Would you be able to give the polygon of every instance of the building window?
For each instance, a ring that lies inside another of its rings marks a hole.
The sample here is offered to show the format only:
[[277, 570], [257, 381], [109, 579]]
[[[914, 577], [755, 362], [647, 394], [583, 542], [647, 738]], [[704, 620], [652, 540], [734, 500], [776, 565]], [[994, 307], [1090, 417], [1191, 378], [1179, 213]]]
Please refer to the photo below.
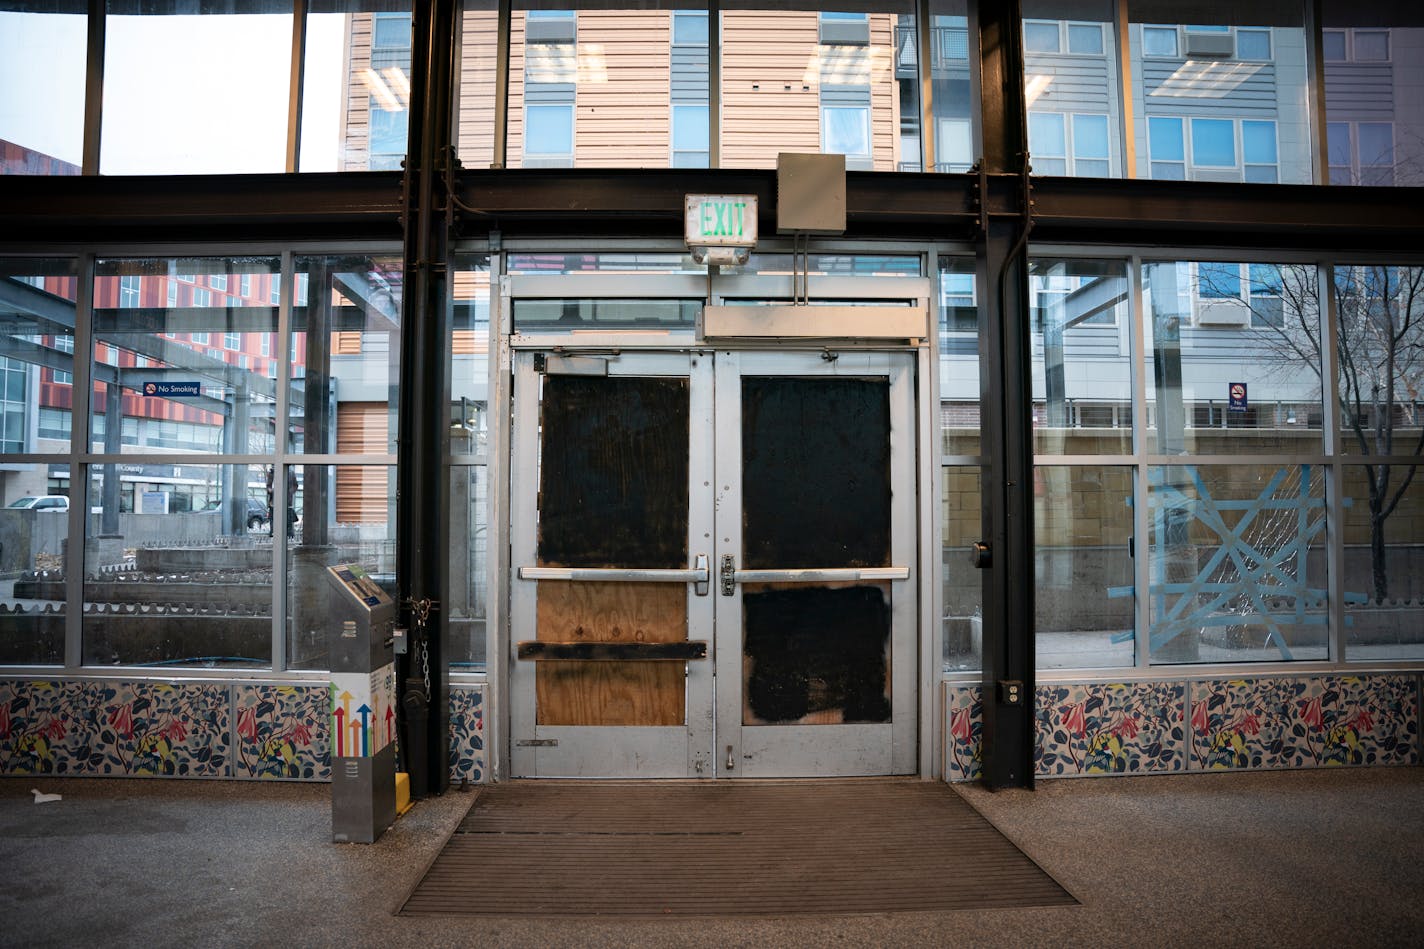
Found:
[[968, 171], [974, 163], [972, 123], [968, 118], [939, 117], [937, 121], [937, 132], [935, 152], [936, 160], [936, 170], [943, 172], [959, 172]]
[[1058, 21], [1048, 21], [1024, 20], [1024, 45], [1026, 53], [1057, 53], [1061, 50], [1059, 25]]
[[869, 168], [871, 159], [869, 106], [828, 106], [822, 105], [822, 152], [828, 154], [842, 154], [846, 156], [847, 168]]
[[1108, 116], [1104, 115], [1031, 112], [1029, 116], [1030, 153], [1035, 173], [1043, 175], [1105, 177], [1111, 174]]
[[242, 349], [241, 336], [239, 333], [228, 332], [223, 334], [223, 349], [235, 351]]
[[1390, 60], [1389, 30], [1352, 30], [1352, 42], [1353, 60], [1357, 62], [1385, 62]]
[[562, 105], [527, 105], [525, 109], [525, 128], [524, 149], [526, 164], [535, 163], [541, 166], [551, 167], [572, 164], [574, 110], [572, 104]]
[[1024, 34], [1025, 52], [1030, 53], [1053, 54], [1065, 52], [1072, 55], [1103, 56], [1105, 49], [1103, 24], [1095, 22], [1084, 22], [1049, 20], [1024, 20]]
[[208, 285], [210, 289], [225, 292], [228, 286], [228, 278], [226, 274], [211, 274], [208, 278]]
[[1327, 126], [1327, 148], [1330, 184], [1393, 185], [1395, 181], [1395, 147], [1393, 122], [1329, 122]]
[[1194, 166], [1216, 168], [1231, 168], [1237, 165], [1234, 131], [1232, 120], [1193, 118], [1191, 122], [1191, 134], [1192, 162]]
[[673, 11], [673, 31], [672, 42], [676, 45], [687, 45], [706, 46], [708, 42], [708, 17], [706, 11]]
[[252, 294], [252, 276], [249, 274], [244, 274], [240, 276], [239, 287], [239, 293], [244, 298], [249, 298]]
[[140, 294], [141, 276], [121, 276], [119, 282], [119, 296], [118, 307], [123, 308], [138, 308], [140, 304]]
[[709, 109], [707, 105], [694, 105], [672, 104], [671, 109], [672, 167], [709, 167], [710, 146]]
[[197, 307], [207, 307], [211, 306], [211, 291], [205, 288], [198, 287], [193, 289], [192, 306]]
[[1176, 57], [1178, 53], [1178, 31], [1173, 27], [1143, 26], [1142, 31], [1143, 55], [1150, 57]]
[[166, 281], [166, 306], [171, 309], [178, 307], [178, 287], [176, 282], [171, 279]]
[[1154, 117], [1148, 118], [1150, 168], [1152, 178], [1164, 180], [1186, 180], [1185, 148], [1181, 118], [1172, 117]]
[[1275, 121], [1243, 120], [1241, 124], [1242, 151], [1245, 182], [1278, 182], [1278, 152]]

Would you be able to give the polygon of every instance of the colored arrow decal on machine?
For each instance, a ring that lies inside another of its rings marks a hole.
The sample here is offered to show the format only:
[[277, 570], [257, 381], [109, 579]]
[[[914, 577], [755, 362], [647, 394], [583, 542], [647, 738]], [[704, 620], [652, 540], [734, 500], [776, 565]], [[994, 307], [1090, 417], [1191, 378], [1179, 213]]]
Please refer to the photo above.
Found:
[[361, 730], [361, 753], [363, 757], [371, 755], [370, 746], [370, 739], [369, 720], [372, 709], [364, 703], [357, 710], [361, 716], [361, 720], [360, 724]]
[[344, 709], [338, 707], [334, 709], [333, 714], [335, 722], [336, 749], [335, 752], [336, 756], [341, 757], [345, 756], [344, 731], [344, 720], [346, 713]]

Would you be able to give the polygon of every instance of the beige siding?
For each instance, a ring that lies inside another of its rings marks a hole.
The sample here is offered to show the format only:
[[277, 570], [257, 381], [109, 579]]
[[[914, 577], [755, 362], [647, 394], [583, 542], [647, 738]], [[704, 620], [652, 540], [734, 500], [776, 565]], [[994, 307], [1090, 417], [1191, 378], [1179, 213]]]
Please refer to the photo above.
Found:
[[814, 152], [820, 151], [819, 48], [818, 16], [814, 13], [731, 11], [723, 13], [722, 38], [722, 167], [773, 167], [779, 151]]
[[362, 76], [371, 63], [371, 56], [373, 13], [349, 14], [348, 35], [346, 97], [341, 133], [343, 143], [342, 170], [363, 170], [368, 166], [369, 146], [369, 107], [370, 95]]
[[467, 168], [486, 168], [493, 161], [494, 147], [493, 127], [494, 123], [497, 38], [497, 14], [493, 11], [471, 11], [463, 13], [459, 97], [459, 112], [456, 138], [459, 161]]
[[587, 11], [578, 13], [578, 53], [579, 75], [575, 116], [575, 163], [582, 167], [665, 167], [670, 164], [670, 71], [671, 13], [666, 11]]
[[870, 64], [872, 153], [875, 171], [892, 171], [897, 169], [900, 155], [899, 119], [900, 115], [898, 90], [893, 68], [895, 54], [894, 15], [880, 14], [870, 16], [871, 35]]
[[[363, 466], [336, 466], [336, 522], [341, 523], [383, 523], [387, 520], [390, 497], [388, 469], [384, 466]], [[340, 406], [337, 421], [337, 453], [384, 454], [387, 450], [389, 407], [384, 403], [342, 402]]]

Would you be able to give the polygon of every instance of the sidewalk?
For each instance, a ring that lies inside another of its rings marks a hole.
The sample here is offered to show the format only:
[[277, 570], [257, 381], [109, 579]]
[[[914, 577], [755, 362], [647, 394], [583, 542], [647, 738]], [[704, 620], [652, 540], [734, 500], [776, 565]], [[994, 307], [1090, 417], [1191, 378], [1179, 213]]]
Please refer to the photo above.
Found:
[[[1039, 791], [990, 793], [971, 785], [958, 790], [1084, 904], [1076, 907], [816, 918], [651, 920], [421, 919], [396, 917], [395, 911], [473, 800], [458, 791], [420, 803], [374, 846], [330, 844], [329, 799], [326, 785], [123, 780], [6, 778], [0, 781], [0, 945], [7, 946], [711, 946], [1142, 946], [1146, 945], [1419, 946], [1424, 933], [1424, 768], [1067, 780], [1040, 783]], [[61, 802], [35, 805], [29, 788], [63, 794]]]

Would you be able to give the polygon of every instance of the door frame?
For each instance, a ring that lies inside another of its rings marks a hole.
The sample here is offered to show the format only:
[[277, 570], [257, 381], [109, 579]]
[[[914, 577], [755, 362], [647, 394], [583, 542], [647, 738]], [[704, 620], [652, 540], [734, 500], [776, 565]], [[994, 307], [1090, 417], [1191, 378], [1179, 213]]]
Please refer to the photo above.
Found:
[[[711, 279], [706, 275], [657, 273], [506, 274], [504, 253], [491, 255], [497, 291], [491, 297], [490, 419], [488, 460], [490, 464], [487, 647], [485, 742], [489, 778], [507, 780], [511, 772], [510, 598], [511, 458], [512, 354], [520, 350], [557, 348], [570, 352], [715, 349], [749, 351], [772, 349], [820, 352], [832, 344], [839, 350], [914, 352], [915, 441], [918, 601], [916, 676], [918, 775], [922, 780], [938, 779], [944, 764], [945, 711], [942, 681], [942, 518], [935, 502], [942, 492], [942, 447], [939, 435], [939, 370], [931, 315], [938, 293], [937, 246], [922, 244], [898, 244], [859, 248], [813, 241], [811, 252], [919, 254], [929, 277], [810, 277], [804, 289], [810, 299], [898, 301], [925, 308], [928, 336], [901, 342], [845, 339], [749, 340], [700, 341], [695, 330], [522, 334], [514, 331], [511, 301], [523, 298], [697, 299], [720, 304], [728, 295], [791, 299], [795, 286], [791, 274]], [[655, 248], [611, 242], [612, 251]], [[530, 251], [560, 251], [541, 242]], [[587, 254], [588, 243], [567, 249]]]

